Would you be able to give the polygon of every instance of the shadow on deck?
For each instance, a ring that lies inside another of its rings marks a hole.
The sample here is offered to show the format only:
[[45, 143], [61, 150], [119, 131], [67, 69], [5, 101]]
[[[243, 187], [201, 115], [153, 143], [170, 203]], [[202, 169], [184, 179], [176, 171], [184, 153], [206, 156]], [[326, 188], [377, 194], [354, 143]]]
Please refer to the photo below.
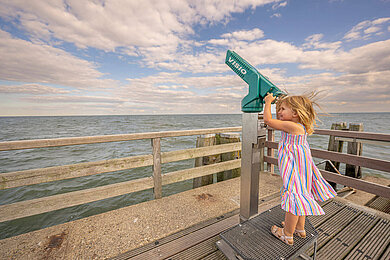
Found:
[[[350, 203], [345, 200], [337, 199], [330, 200], [323, 204], [323, 208], [326, 214], [321, 216], [309, 216], [308, 218], [319, 234], [316, 259], [390, 259], [390, 215], [383, 213]], [[221, 239], [219, 235], [221, 232], [238, 224], [239, 222], [238, 210], [237, 210], [214, 219], [209, 220], [155, 242], [123, 254], [112, 259], [172, 259], [226, 259], [222, 253], [216, 246], [216, 242]], [[305, 259], [313, 254], [313, 248], [311, 248], [304, 254], [297, 259]], [[281, 243], [280, 241], [275, 238], [275, 243]]]

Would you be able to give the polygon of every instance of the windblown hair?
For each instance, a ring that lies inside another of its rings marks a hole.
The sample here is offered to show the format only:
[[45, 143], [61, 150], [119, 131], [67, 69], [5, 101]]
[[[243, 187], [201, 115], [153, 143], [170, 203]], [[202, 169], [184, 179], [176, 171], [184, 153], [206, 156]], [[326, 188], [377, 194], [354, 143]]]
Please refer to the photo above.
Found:
[[317, 124], [316, 125], [317, 114], [314, 108], [314, 104], [315, 106], [320, 107], [313, 99], [318, 95], [319, 92], [310, 92], [312, 93], [302, 95], [294, 96], [288, 96], [280, 97], [276, 103], [276, 111], [279, 111], [281, 104], [285, 104], [291, 108], [298, 116], [300, 123], [304, 125], [308, 134], [310, 135], [314, 132], [314, 128]]

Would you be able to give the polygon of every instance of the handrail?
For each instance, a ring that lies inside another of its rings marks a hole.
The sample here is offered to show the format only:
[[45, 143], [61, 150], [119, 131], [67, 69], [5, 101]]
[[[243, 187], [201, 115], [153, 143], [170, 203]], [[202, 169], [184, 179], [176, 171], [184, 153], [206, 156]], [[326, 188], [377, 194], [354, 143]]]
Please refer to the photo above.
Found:
[[[149, 154], [123, 158], [43, 168], [4, 173], [0, 173], [0, 190], [22, 186], [67, 179], [146, 166], [154, 166], [159, 163], [166, 163], [237, 151], [241, 150], [241, 142], [230, 143], [206, 147], [202, 147], [166, 152], [154, 149], [161, 137], [170, 137], [241, 131], [241, 127], [228, 127], [220, 128], [146, 133], [122, 135], [66, 138], [48, 139], [4, 142], [0, 143], [0, 149], [7, 150], [38, 148], [69, 145], [146, 139], [152, 139], [153, 153]], [[241, 167], [240, 158], [215, 164], [161, 174], [161, 168], [154, 172], [154, 178], [148, 177], [76, 191], [8, 204], [0, 206], [0, 222], [21, 218], [105, 199], [139, 191], [154, 188], [155, 198], [161, 198], [161, 186], [177, 182], [235, 169]], [[156, 193], [159, 187], [160, 194]]]
[[[313, 157], [335, 161], [348, 164], [364, 167], [372, 169], [381, 171], [390, 172], [390, 161], [383, 160], [372, 158], [367, 157], [348, 154], [344, 154], [336, 152], [319, 149], [311, 148], [311, 152]], [[274, 149], [278, 149], [278, 143], [266, 141], [265, 146]]]
[[[386, 172], [390, 172], [390, 161], [378, 159], [355, 155], [341, 153], [319, 149], [312, 148], [311, 151], [313, 157], [359, 166]], [[390, 198], [390, 187], [346, 176], [323, 170], [320, 170], [326, 180], [360, 190], [388, 198]], [[373, 133], [353, 131], [331, 130], [315, 129], [314, 134], [336, 136], [350, 138], [352, 138], [354, 142], [359, 142], [359, 140], [381, 141], [385, 143], [390, 142], [390, 134], [380, 133]], [[266, 156], [264, 156], [264, 161], [270, 165], [278, 165], [278, 160], [273, 155], [273, 151]], [[266, 141], [265, 145], [269, 150], [278, 149], [278, 142]], [[269, 129], [271, 132], [275, 129]]]
[[[144, 178], [123, 182], [87, 189], [50, 196], [3, 205], [0, 205], [0, 222], [21, 218], [44, 213], [69, 207], [79, 205], [126, 194], [153, 188], [153, 181], [152, 177], [144, 177]], [[238, 168], [241, 166], [241, 158], [229, 161], [203, 166], [172, 172], [162, 175], [162, 184], [165, 185], [177, 182], [191, 179]]]
[[377, 141], [390, 142], [390, 134], [382, 133], [363, 132], [355, 131], [334, 130], [320, 129], [315, 129], [313, 134], [324, 135], [328, 135], [342, 137], [346, 137], [365, 140], [373, 140]]
[[[152, 154], [98, 161], [59, 166], [11, 172], [7, 173], [0, 173], [0, 190], [22, 186], [26, 185], [30, 185], [67, 179], [123, 170], [131, 169], [140, 167], [151, 166], [153, 165], [153, 159]], [[201, 147], [161, 153], [161, 162], [166, 163], [190, 159], [217, 154], [231, 152], [241, 150], [241, 142], [238, 142], [207, 147]]]
[[228, 132], [237, 132], [242, 130], [242, 127], [228, 127], [226, 128], [215, 128], [205, 129], [185, 130], [175, 131], [153, 132], [127, 134], [109, 135], [97, 136], [75, 137], [64, 138], [46, 139], [28, 140], [14, 141], [10, 141], [0, 142], [0, 151], [4, 151], [24, 149], [40, 148], [75, 145], [88, 144], [100, 143], [125, 141], [145, 139], [162, 138], [171, 137], [186, 136], [208, 134]]
[[[161, 175], [161, 170], [155, 172], [156, 176], [162, 175], [159, 181], [153, 181], [153, 177], [148, 177], [104, 186], [61, 194], [37, 199], [18, 202], [0, 206], [0, 222], [42, 213], [126, 194], [172, 183], [204, 176], [222, 171], [240, 168], [240, 158], [230, 161], [172, 172]], [[162, 152], [156, 149], [151, 154], [94, 162], [83, 163], [5, 173], [0, 173], [0, 189], [6, 189], [21, 186], [72, 178], [139, 167], [190, 159], [241, 150], [241, 142], [206, 147], [194, 148], [168, 152]], [[141, 133], [118, 135], [96, 136], [32, 140], [0, 142], [0, 151], [8, 151], [22, 149], [40, 148], [58, 146], [75, 145], [148, 139], [152, 139], [154, 144], [158, 144], [157, 139], [169, 137], [197, 135], [204, 134], [241, 131], [243, 127], [229, 127], [225, 128], [200, 129], [177, 131]], [[338, 153], [317, 149], [311, 149], [314, 157], [333, 160], [379, 170], [390, 172], [390, 162], [366, 157]], [[352, 187], [358, 187], [362, 190], [386, 196], [390, 196], [389, 188], [384, 186], [363, 181], [340, 175], [335, 177], [333, 173], [325, 172], [324, 177], [331, 181], [343, 184], [347, 183]], [[390, 142], [390, 134], [385, 134], [316, 129], [314, 134], [338, 136], [358, 139], [375, 140]], [[271, 156], [264, 156], [264, 162], [277, 165], [277, 159]], [[277, 142], [266, 141], [265, 147], [272, 149], [277, 149]]]

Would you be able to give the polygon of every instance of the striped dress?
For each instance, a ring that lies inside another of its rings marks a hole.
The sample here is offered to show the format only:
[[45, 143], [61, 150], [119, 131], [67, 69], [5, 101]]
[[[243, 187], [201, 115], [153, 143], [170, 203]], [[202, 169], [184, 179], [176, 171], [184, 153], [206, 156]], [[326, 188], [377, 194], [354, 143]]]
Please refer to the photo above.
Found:
[[286, 211], [298, 216], [309, 215], [321, 215], [325, 213], [316, 200], [323, 201], [335, 197], [336, 193], [331, 186], [327, 183], [314, 163], [311, 154], [309, 145], [307, 141], [307, 134], [301, 135], [294, 135], [282, 131], [278, 149], [278, 160], [280, 173], [283, 180], [283, 186], [281, 192], [281, 207]]

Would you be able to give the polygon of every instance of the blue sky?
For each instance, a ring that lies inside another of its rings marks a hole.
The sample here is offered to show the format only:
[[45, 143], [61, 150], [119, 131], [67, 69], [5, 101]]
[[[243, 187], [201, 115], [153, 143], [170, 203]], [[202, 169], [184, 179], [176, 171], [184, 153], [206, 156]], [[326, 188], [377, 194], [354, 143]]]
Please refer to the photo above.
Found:
[[56, 1], [0, 0], [0, 116], [45, 115], [193, 114], [206, 113], [240, 113], [240, 101], [247, 94], [248, 86], [223, 63], [228, 49], [234, 50], [253, 65], [276, 85], [292, 94], [300, 94], [313, 90], [323, 91], [320, 103], [326, 112], [390, 112], [390, 0], [280, 0], [203, 1], [177, 0], [88, 1], [80, 0]]

